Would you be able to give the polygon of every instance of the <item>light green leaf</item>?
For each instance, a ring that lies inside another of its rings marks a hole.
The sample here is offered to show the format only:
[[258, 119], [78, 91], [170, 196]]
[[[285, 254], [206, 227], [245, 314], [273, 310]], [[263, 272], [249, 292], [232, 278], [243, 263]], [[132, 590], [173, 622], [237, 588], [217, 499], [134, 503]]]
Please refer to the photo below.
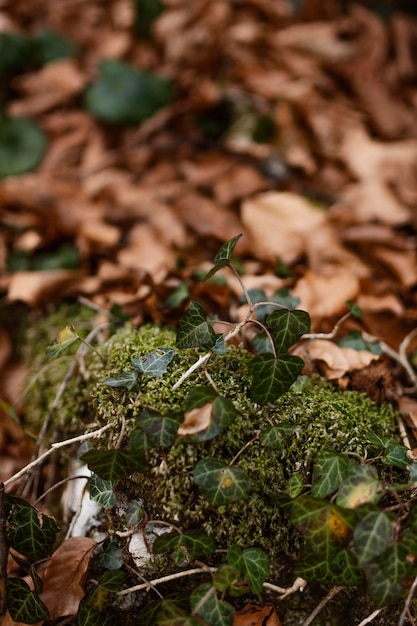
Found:
[[240, 569], [238, 569], [229, 564], [225, 564], [220, 566], [213, 576], [213, 586], [223, 594], [227, 593], [235, 597], [247, 593], [248, 589], [247, 585], [242, 584], [242, 577]]
[[131, 500], [128, 504], [125, 516], [125, 521], [126, 525], [130, 528], [135, 527], [143, 521], [145, 517], [145, 512], [142, 505], [137, 500]]
[[380, 484], [377, 471], [373, 466], [363, 464], [359, 465], [350, 465], [347, 477], [340, 484], [336, 500], [337, 505], [350, 509], [354, 509], [362, 505], [370, 503], [376, 503], [382, 494], [380, 492]]
[[7, 519], [6, 533], [9, 544], [19, 553], [31, 560], [36, 561], [46, 558], [50, 555], [59, 528], [53, 517], [41, 513], [24, 500], [13, 496], [6, 496], [6, 503], [11, 506]]
[[282, 450], [291, 437], [295, 429], [291, 426], [286, 426], [282, 425], [280, 426], [271, 426], [261, 433], [260, 440], [263, 445], [269, 448], [277, 450]]
[[298, 356], [284, 354], [275, 359], [271, 353], [266, 353], [255, 356], [249, 363], [249, 370], [252, 376], [251, 397], [253, 401], [259, 404], [264, 404], [275, 400], [288, 390], [294, 382], [304, 366], [304, 362]]
[[[314, 469], [319, 477], [317, 481], [312, 485], [311, 496], [319, 498], [324, 498], [335, 492], [346, 475], [349, 467], [349, 460], [346, 455], [338, 454], [330, 454], [319, 459]], [[342, 503], [337, 502], [342, 506]]]
[[206, 498], [212, 505], [217, 507], [233, 501], [246, 499], [251, 489], [251, 482], [241, 468], [237, 467], [229, 467], [223, 462], [217, 459], [211, 458], [207, 458], [199, 461], [196, 466], [194, 472], [194, 481], [202, 490]]
[[[259, 595], [262, 591], [263, 582], [266, 580], [269, 575], [269, 560], [267, 554], [262, 550], [258, 548], [248, 548], [241, 551], [240, 556], [228, 549], [228, 560], [231, 565], [241, 570], [244, 575], [247, 579], [249, 584], [250, 590], [254, 593]], [[233, 546], [235, 549], [237, 546]]]
[[164, 448], [170, 447], [174, 443], [179, 426], [182, 420], [182, 415], [174, 415], [164, 416], [157, 412], [150, 409], [145, 409], [140, 413], [138, 423], [145, 433], [152, 446]]
[[60, 356], [64, 351], [76, 342], [80, 340], [73, 326], [69, 325], [59, 332], [58, 337], [56, 343], [48, 347], [46, 351], [47, 356], [51, 358], [56, 358]]
[[87, 463], [90, 470], [98, 475], [102, 479], [110, 481], [115, 481], [128, 476], [135, 471], [141, 472], [146, 471], [147, 467], [142, 458], [132, 452], [124, 450], [102, 450], [90, 449], [81, 456], [81, 460]]
[[207, 323], [203, 307], [197, 302], [191, 301], [188, 309], [184, 315], [179, 320], [176, 344], [178, 348], [183, 349], [204, 346], [210, 348], [214, 346], [217, 340], [216, 335], [211, 326]]
[[194, 616], [188, 614], [185, 610], [180, 607], [172, 600], [163, 600], [160, 605], [160, 606], [155, 623], [159, 626], [202, 626], [200, 619]]
[[30, 590], [29, 586], [24, 580], [17, 578], [5, 578], [7, 608], [9, 609], [10, 615], [14, 622], [21, 622], [29, 624], [33, 624], [38, 622], [42, 622], [49, 619], [49, 612], [46, 606], [34, 592]]
[[207, 280], [213, 276], [217, 271], [226, 266], [230, 264], [230, 261], [232, 257], [235, 247], [242, 235], [241, 234], [224, 243], [219, 250], [214, 259], [215, 265], [208, 273], [203, 280]]
[[158, 348], [150, 352], [143, 356], [136, 357], [132, 362], [133, 367], [145, 375], [152, 377], [157, 377], [166, 373], [168, 367], [175, 355], [175, 350], [170, 348]]
[[191, 593], [190, 598], [190, 603], [192, 611], [199, 605], [197, 612], [204, 620], [205, 623], [214, 626], [232, 626], [235, 610], [233, 606], [227, 602], [218, 598], [215, 587], [210, 583], [205, 583], [200, 586]]
[[359, 565], [362, 565], [380, 555], [383, 554], [392, 540], [393, 532], [391, 521], [388, 515], [381, 511], [370, 511], [356, 524], [353, 535], [353, 539], [358, 558]]
[[114, 490], [117, 481], [112, 481], [104, 480], [95, 474], [93, 473], [91, 477], [90, 486], [90, 498], [99, 504], [103, 509], [112, 509], [116, 505], [117, 499]]
[[102, 384], [108, 386], [116, 388], [121, 387], [127, 388], [129, 390], [133, 388], [137, 382], [138, 376], [137, 372], [132, 370], [127, 372], [126, 372], [116, 376], [110, 377], [104, 380]]
[[266, 319], [266, 324], [272, 336], [277, 354], [281, 354], [285, 352], [294, 344], [299, 340], [301, 336], [310, 331], [310, 318], [307, 312], [299, 310], [290, 311], [286, 309], [282, 309], [272, 312]]

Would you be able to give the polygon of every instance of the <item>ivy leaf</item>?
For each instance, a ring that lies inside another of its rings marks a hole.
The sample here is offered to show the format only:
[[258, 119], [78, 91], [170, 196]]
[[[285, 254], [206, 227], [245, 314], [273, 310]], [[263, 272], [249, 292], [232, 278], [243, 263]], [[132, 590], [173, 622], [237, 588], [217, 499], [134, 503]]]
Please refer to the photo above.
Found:
[[288, 441], [291, 437], [295, 429], [291, 426], [280, 425], [282, 426], [272, 426], [266, 429], [261, 433], [260, 440], [263, 445], [267, 447], [278, 451], [283, 449]]
[[146, 451], [152, 449], [153, 445], [146, 434], [142, 428], [136, 428], [129, 433], [129, 441], [132, 448], [135, 454], [144, 461], [142, 462], [145, 463], [145, 455]]
[[197, 615], [201, 616], [206, 624], [221, 626], [232, 626], [235, 610], [231, 604], [218, 598], [216, 591], [211, 583], [206, 583], [201, 585], [190, 594], [190, 602], [191, 610], [194, 611], [198, 605]]
[[175, 350], [170, 348], [159, 348], [150, 352], [143, 356], [136, 357], [132, 362], [133, 367], [143, 374], [152, 377], [157, 377], [165, 374], [168, 366], [171, 362], [175, 355]]
[[52, 345], [47, 347], [46, 353], [49, 358], [56, 358], [60, 356], [65, 350], [79, 340], [79, 336], [77, 334], [73, 325], [67, 326], [59, 332], [58, 337], [56, 343]]
[[213, 553], [215, 549], [215, 543], [213, 538], [200, 530], [190, 530], [181, 534], [176, 531], [162, 535], [156, 538], [153, 545], [153, 554], [158, 555], [168, 551], [173, 550], [173, 559], [178, 566], [182, 566], [187, 564], [196, 559]]
[[386, 447], [384, 456], [382, 458], [382, 462], [388, 465], [392, 465], [404, 469], [410, 465], [410, 459], [408, 455], [408, 448], [391, 440]]
[[241, 468], [237, 467], [229, 467], [223, 462], [214, 458], [207, 458], [199, 461], [196, 466], [194, 472], [194, 482], [200, 487], [208, 501], [214, 506], [218, 507], [237, 500], [242, 500], [247, 498], [251, 489], [251, 482]]
[[164, 416], [157, 412], [150, 409], [144, 409], [139, 416], [139, 424], [145, 433], [152, 446], [156, 447], [167, 448], [171, 446], [174, 442], [176, 437], [179, 425], [183, 419], [181, 415]]
[[233, 567], [240, 570], [247, 579], [252, 592], [259, 595], [262, 591], [263, 582], [266, 580], [269, 574], [269, 560], [267, 554], [262, 550], [258, 548], [250, 548], [242, 550], [239, 546], [231, 546], [228, 550], [227, 554], [229, 564]]
[[160, 605], [160, 609], [158, 612], [155, 622], [159, 626], [201, 626], [201, 620], [198, 618], [189, 614], [172, 600], [163, 600]]
[[95, 610], [99, 612], [103, 612], [113, 600], [114, 596], [121, 588], [125, 576], [124, 572], [119, 569], [105, 572], [98, 584], [87, 599], [88, 605]]
[[381, 511], [370, 511], [356, 524], [353, 535], [353, 539], [358, 558], [359, 565], [362, 565], [380, 555], [384, 553], [392, 539], [393, 531], [390, 519], [387, 514]]
[[107, 539], [103, 545], [103, 550], [99, 557], [99, 563], [102, 567], [112, 571], [117, 571], [122, 567], [124, 559], [123, 557], [123, 553], [116, 539]]
[[353, 553], [346, 549], [342, 549], [329, 561], [330, 569], [334, 583], [347, 586], [357, 586], [361, 584], [363, 580], [363, 573], [358, 566], [357, 559], [353, 554]]
[[235, 247], [242, 235], [240, 234], [224, 243], [219, 250], [214, 259], [215, 265], [208, 273], [203, 280], [207, 280], [210, 278], [218, 271], [224, 267], [230, 265], [230, 261], [232, 257]]
[[194, 442], [201, 442], [211, 440], [227, 428], [232, 422], [236, 415], [236, 410], [232, 402], [228, 399], [217, 395], [215, 391], [211, 388], [201, 386], [192, 388], [187, 398], [184, 416], [184, 420], [181, 425], [178, 431], [178, 435], [187, 436]]
[[285, 354], [276, 359], [270, 352], [253, 357], [249, 364], [249, 370], [252, 376], [251, 397], [253, 401], [259, 404], [264, 404], [275, 400], [288, 390], [297, 378], [304, 365], [303, 360], [296, 356]]
[[232, 596], [236, 597], [243, 594], [247, 593], [248, 589], [247, 585], [242, 583], [241, 571], [229, 564], [222, 564], [214, 574], [213, 579], [213, 586], [223, 594], [228, 593]]
[[126, 525], [130, 528], [134, 527], [141, 523], [145, 516], [145, 512], [142, 505], [137, 500], [131, 500], [128, 504], [125, 516], [125, 521]]
[[7, 606], [11, 617], [14, 622], [32, 624], [50, 619], [49, 612], [47, 608], [35, 592], [31, 591], [28, 585], [23, 579], [17, 578], [5, 578]]
[[[402, 580], [396, 580], [391, 578], [382, 567], [380, 560], [374, 561], [375, 560], [363, 564], [363, 568], [366, 574], [368, 583], [368, 592], [374, 603], [379, 608], [383, 607], [396, 601], [400, 598], [403, 592], [404, 584]], [[382, 558], [385, 560], [385, 554]]]
[[46, 136], [39, 126], [30, 120], [22, 117], [3, 117], [0, 128], [0, 178], [4, 178], [8, 176], [15, 176], [34, 169], [42, 159], [46, 149]]
[[24, 500], [11, 496], [6, 496], [6, 502], [11, 505], [7, 521], [6, 532], [8, 541], [15, 550], [29, 559], [35, 561], [43, 559], [50, 555], [59, 528], [53, 517], [43, 514]]
[[311, 496], [319, 498], [325, 498], [329, 495], [335, 492], [346, 475], [349, 467], [349, 460], [346, 455], [338, 454], [331, 454], [320, 458], [314, 469], [320, 478], [313, 485], [311, 492]]
[[179, 321], [176, 342], [178, 348], [183, 349], [204, 346], [210, 348], [215, 345], [217, 338], [213, 328], [207, 323], [203, 307], [197, 301], [191, 301], [188, 309]]
[[369, 465], [358, 465], [350, 466], [348, 476], [340, 483], [336, 501], [337, 505], [350, 509], [355, 509], [360, 506], [369, 503], [376, 503], [382, 494], [379, 494], [380, 488], [380, 483], [378, 478], [378, 474], [375, 468]]
[[124, 387], [129, 390], [133, 388], [137, 381], [138, 377], [138, 373], [132, 370], [131, 371], [123, 373], [119, 375], [105, 379], [102, 384], [108, 386], [117, 388], [118, 387]]
[[146, 471], [147, 466], [143, 459], [129, 451], [123, 450], [104, 450], [90, 449], [81, 456], [81, 460], [87, 463], [90, 470], [98, 475], [102, 479], [110, 481], [114, 481], [128, 476], [135, 471], [141, 472]]
[[285, 352], [294, 344], [299, 340], [301, 336], [309, 331], [310, 327], [310, 317], [307, 312], [299, 310], [290, 311], [286, 309], [273, 311], [266, 319], [266, 324], [272, 336], [277, 354], [281, 354]]
[[90, 486], [90, 498], [99, 504], [103, 509], [112, 509], [116, 505], [117, 499], [114, 490], [117, 482], [105, 480], [93, 473], [91, 477]]

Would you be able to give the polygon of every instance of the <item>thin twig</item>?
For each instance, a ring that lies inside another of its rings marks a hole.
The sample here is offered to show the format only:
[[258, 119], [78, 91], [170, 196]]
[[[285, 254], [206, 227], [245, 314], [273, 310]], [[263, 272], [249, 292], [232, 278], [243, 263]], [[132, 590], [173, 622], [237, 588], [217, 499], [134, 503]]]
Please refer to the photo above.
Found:
[[106, 430], [110, 428], [111, 424], [106, 424], [105, 426], [95, 431], [88, 433], [63, 441], [51, 444], [51, 447], [36, 459], [31, 462], [10, 478], [4, 482], [4, 487], [8, 486], [29, 472], [36, 466], [41, 463], [56, 450], [63, 447], [71, 445], [71, 444], [85, 441], [89, 439], [101, 436]]
[[[161, 584], [184, 577], [199, 574], [203, 574], [206, 572], [201, 568], [195, 568], [190, 570], [182, 571], [153, 580], [149, 582], [134, 586], [124, 590], [117, 592], [117, 596], [123, 596], [133, 592], [143, 590], [148, 588], [152, 585], [156, 585]], [[208, 568], [210, 572], [215, 573], [218, 569], [214, 567]]]
[[340, 328], [345, 321], [351, 317], [352, 313], [349, 311], [337, 321], [334, 327], [331, 332], [327, 333], [307, 333], [302, 335], [301, 339], [307, 339], [311, 340], [316, 339], [334, 339], [337, 335]]
[[380, 614], [383, 609], [382, 608], [376, 610], [357, 625], [360, 626], [365, 626], [371, 622]]
[[321, 611], [338, 593], [345, 588], [342, 586], [334, 586], [329, 592], [316, 607], [308, 617], [302, 624], [302, 626], [308, 626], [312, 623], [315, 618]]
[[410, 607], [411, 601], [416, 590], [417, 586], [417, 576], [416, 576], [413, 581], [406, 599], [403, 610], [400, 617], [398, 624], [398, 626], [403, 626], [406, 617]]

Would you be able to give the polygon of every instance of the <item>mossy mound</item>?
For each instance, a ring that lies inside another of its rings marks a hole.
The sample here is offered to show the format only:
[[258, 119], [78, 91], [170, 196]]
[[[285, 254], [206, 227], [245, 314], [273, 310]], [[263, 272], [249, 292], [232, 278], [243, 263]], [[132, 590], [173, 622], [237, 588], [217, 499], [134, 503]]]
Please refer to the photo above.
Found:
[[[364, 395], [354, 392], [341, 392], [321, 379], [313, 379], [299, 383], [275, 402], [261, 407], [250, 402], [248, 365], [251, 355], [244, 350], [230, 347], [224, 356], [216, 356], [209, 363], [209, 372], [220, 393], [232, 401], [238, 413], [228, 429], [212, 440], [204, 443], [191, 443], [184, 437], [178, 437], [171, 449], [154, 449], [148, 452], [150, 472], [134, 476], [136, 497], [143, 499], [147, 514], [175, 524], [182, 528], [201, 527], [214, 534], [219, 546], [234, 544], [262, 546], [273, 557], [291, 550], [288, 528], [282, 510], [277, 504], [277, 496], [294, 474], [300, 474], [306, 484], [311, 483], [313, 462], [319, 452], [329, 449], [339, 452], [351, 452], [363, 455], [369, 446], [368, 431], [381, 435], [392, 435], [395, 411], [388, 405], [378, 407]], [[183, 411], [187, 395], [193, 386], [207, 385], [201, 371], [196, 371], [175, 391], [171, 388], [181, 375], [198, 357], [198, 350], [177, 351], [165, 375], [153, 378], [142, 376], [132, 390], [110, 387], [102, 383], [110, 376], [116, 376], [132, 369], [132, 360], [157, 348], [175, 347], [175, 331], [150, 325], [137, 330], [126, 325], [99, 348], [105, 364], [91, 352], [85, 368], [87, 379], [67, 388], [58, 410], [61, 420], [95, 422], [115, 424], [106, 446], [118, 439], [121, 417], [126, 420], [126, 434], [136, 427], [141, 410], [152, 408], [166, 416]], [[236, 462], [250, 477], [254, 488], [247, 500], [233, 502], [227, 506], [215, 508], [207, 502], [193, 481], [193, 472], [197, 462], [204, 457], [215, 457], [228, 463], [252, 440]], [[256, 436], [272, 426], [282, 426], [282, 446], [278, 450], [267, 447]]]

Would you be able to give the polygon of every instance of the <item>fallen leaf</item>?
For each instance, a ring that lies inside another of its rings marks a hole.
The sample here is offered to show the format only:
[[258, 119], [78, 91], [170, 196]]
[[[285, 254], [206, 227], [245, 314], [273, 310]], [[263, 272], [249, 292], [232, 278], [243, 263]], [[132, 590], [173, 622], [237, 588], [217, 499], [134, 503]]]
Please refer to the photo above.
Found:
[[339, 378], [351, 370], [361, 368], [367, 365], [372, 361], [378, 359], [378, 355], [366, 350], [357, 350], [347, 347], [341, 347], [331, 341], [323, 339], [313, 339], [305, 348], [309, 356], [316, 362], [320, 362], [320, 370], [323, 375], [330, 379], [335, 379]]
[[281, 622], [277, 614], [275, 609], [272, 605], [268, 604], [261, 607], [256, 605], [247, 604], [235, 613], [233, 621], [233, 626], [281, 626]]
[[346, 310], [346, 300], [354, 301], [360, 292], [360, 284], [359, 277], [349, 268], [335, 266], [333, 267], [328, 267], [326, 272], [319, 273], [313, 271], [307, 270], [304, 275], [297, 283], [292, 292], [294, 296], [300, 298], [300, 303], [299, 307], [309, 312], [310, 316], [314, 319], [320, 319], [343, 314]]
[[8, 301], [21, 301], [33, 306], [43, 305], [53, 293], [55, 299], [58, 293], [63, 297], [72, 292], [76, 291], [77, 286], [83, 277], [83, 271], [61, 270], [27, 271], [18, 271], [11, 276], [9, 284]]
[[181, 436], [192, 435], [198, 433], [207, 429], [211, 425], [213, 403], [208, 403], [202, 406], [192, 409], [184, 413], [184, 420], [176, 433]]

